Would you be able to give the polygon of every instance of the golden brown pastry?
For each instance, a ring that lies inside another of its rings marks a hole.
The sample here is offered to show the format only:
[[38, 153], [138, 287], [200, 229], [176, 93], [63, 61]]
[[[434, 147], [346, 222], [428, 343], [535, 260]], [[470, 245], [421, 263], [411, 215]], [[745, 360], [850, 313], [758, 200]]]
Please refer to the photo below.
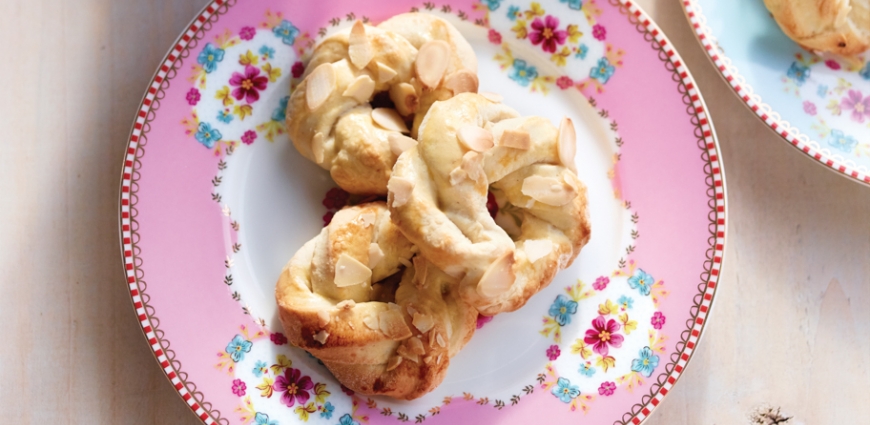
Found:
[[765, 4], [785, 34], [805, 48], [812, 51], [836, 53], [845, 56], [853, 56], [861, 53], [870, 48], [870, 0], [764, 0]]

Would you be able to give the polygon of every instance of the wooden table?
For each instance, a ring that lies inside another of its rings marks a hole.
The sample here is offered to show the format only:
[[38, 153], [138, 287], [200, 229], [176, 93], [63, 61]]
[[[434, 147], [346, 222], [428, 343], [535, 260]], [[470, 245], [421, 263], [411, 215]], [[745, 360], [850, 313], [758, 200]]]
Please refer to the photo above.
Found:
[[[4, 423], [101, 424], [129, 423], [194, 424], [199, 423], [163, 376], [138, 328], [125, 287], [118, 244], [117, 203], [120, 161], [132, 118], [155, 67], [177, 35], [207, 0], [83, 0], [79, 1], [0, 0], [0, 38], [7, 40], [1, 49], [0, 81], [5, 100], [0, 107], [0, 136], [5, 150], [0, 156], [0, 194], [6, 197], [0, 210], [0, 322], [7, 324], [2, 330], [3, 364], [0, 368], [0, 414]], [[746, 424], [755, 410], [768, 406], [793, 419], [781, 423], [832, 424], [866, 422], [862, 409], [870, 403], [870, 307], [870, 190], [827, 170], [783, 142], [738, 100], [708, 61], [685, 20], [678, 0], [640, 0], [680, 51], [702, 89], [718, 132], [727, 178], [730, 223], [724, 273], [709, 327], [683, 378], [647, 423], [652, 424]]]

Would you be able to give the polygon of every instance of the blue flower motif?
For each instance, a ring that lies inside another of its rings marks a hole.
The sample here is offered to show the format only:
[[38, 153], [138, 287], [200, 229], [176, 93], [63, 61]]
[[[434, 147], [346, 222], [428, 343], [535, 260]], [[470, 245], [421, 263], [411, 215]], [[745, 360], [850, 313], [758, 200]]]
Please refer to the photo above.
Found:
[[266, 45], [264, 45], [259, 49], [259, 53], [265, 57], [270, 59], [274, 57], [275, 53], [275, 49], [270, 47]]
[[580, 365], [579, 372], [581, 374], [588, 377], [591, 377], [595, 374], [596, 370], [588, 363], [584, 363]]
[[216, 69], [218, 62], [222, 61], [224, 57], [225, 51], [211, 43], [207, 43], [198, 56], [197, 61], [207, 73], [211, 73]]
[[578, 304], [564, 295], [559, 294], [549, 309], [549, 315], [553, 317], [561, 326], [565, 326], [571, 322], [571, 315], [575, 314], [577, 310]]
[[611, 65], [607, 58], [603, 57], [598, 60], [597, 65], [591, 69], [590, 73], [590, 77], [598, 80], [602, 84], [604, 84], [611, 78], [615, 71], [615, 67]]
[[255, 424], [258, 425], [278, 425], [278, 424], [277, 420], [270, 420], [268, 415], [263, 413], [257, 412], [254, 417]]
[[339, 425], [359, 425], [359, 423], [355, 422], [350, 414], [344, 414], [340, 419]]
[[320, 416], [326, 419], [331, 419], [333, 412], [335, 408], [331, 403], [327, 401], [323, 406], [323, 410], [321, 411]]
[[273, 33], [278, 37], [282, 39], [283, 43], [291, 46], [295, 43], [295, 39], [299, 34], [299, 30], [293, 24], [286, 20], [282, 20], [280, 24], [273, 29]]
[[575, 52], [575, 57], [582, 59], [585, 59], [587, 55], [589, 50], [588, 46], [584, 44], [580, 44], [576, 53]]
[[243, 361], [245, 353], [250, 352], [253, 344], [251, 341], [246, 340], [240, 335], [236, 335], [232, 340], [227, 346], [225, 351], [230, 355], [234, 362], [238, 362]]
[[633, 298], [629, 297], [625, 295], [622, 295], [617, 301], [617, 303], [627, 310], [633, 308]]
[[513, 21], [517, 20], [515, 19], [520, 16], [520, 8], [517, 6], [510, 6], [507, 13], [507, 17], [512, 21]]
[[257, 361], [253, 370], [252, 371], [254, 375], [258, 378], [262, 376], [268, 369], [267, 363], [262, 361]]
[[863, 69], [860, 70], [858, 74], [864, 79], [866, 80], [870, 80], [870, 61], [868, 61], [865, 65]]
[[277, 121], [282, 122], [286, 120], [286, 111], [289, 100], [289, 96], [285, 96], [279, 101], [279, 105], [274, 111], [271, 117], [273, 121]]
[[795, 80], [796, 84], [799, 86], [803, 85], [805, 81], [810, 77], [811, 71], [808, 67], [804, 66], [797, 62], [793, 62], [787, 72], [788, 77]]
[[826, 85], [819, 85], [817, 89], [817, 94], [818, 96], [823, 98], [826, 97], [828, 89], [828, 86]]
[[846, 136], [841, 130], [833, 129], [828, 137], [827, 141], [829, 145], [843, 152], [847, 153], [851, 152], [853, 148], [857, 145], [858, 141], [854, 137], [850, 136]]
[[234, 116], [227, 110], [223, 110], [218, 112], [217, 119], [220, 121], [225, 123], [229, 123], [233, 120]]
[[481, 0], [481, 3], [487, 5], [490, 11], [494, 11], [498, 9], [499, 8], [502, 1], [503, 0]]
[[645, 347], [639, 351], [640, 358], [632, 360], [631, 370], [640, 373], [645, 377], [649, 378], [659, 363], [659, 356], [654, 354], [652, 350], [648, 347]]
[[524, 87], [528, 86], [530, 82], [538, 76], [536, 68], [527, 64], [526, 61], [519, 59], [515, 59], [513, 63], [513, 68], [509, 77]]
[[642, 295], [647, 296], [650, 294], [652, 285], [655, 281], [653, 277], [649, 274], [642, 270], [643, 269], [637, 268], [634, 273], [628, 280], [629, 286], [633, 289], [637, 289]]
[[582, 0], [559, 0], [560, 3], [567, 3], [570, 9], [579, 10], [583, 7], [583, 3]]
[[[215, 143], [221, 140], [222, 136], [219, 130], [215, 129], [209, 124], [204, 122], [200, 122], [195, 137], [199, 142], [209, 149], [213, 148]], [[229, 354], [229, 345], [227, 351]], [[238, 335], [237, 338], [241, 338]]]
[[578, 386], [574, 386], [570, 385], [570, 382], [567, 378], [559, 377], [556, 384], [551, 391], [551, 393], [565, 403], [570, 403], [574, 399], [580, 395], [580, 391]]

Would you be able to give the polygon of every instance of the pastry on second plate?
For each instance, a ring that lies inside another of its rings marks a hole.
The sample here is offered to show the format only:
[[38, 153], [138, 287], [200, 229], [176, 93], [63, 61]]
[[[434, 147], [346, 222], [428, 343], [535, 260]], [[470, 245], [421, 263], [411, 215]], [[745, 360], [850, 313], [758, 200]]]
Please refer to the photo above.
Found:
[[870, 0], [764, 0], [765, 4], [785, 34], [808, 50], [835, 53], [845, 56], [853, 56], [861, 53], [870, 48]]

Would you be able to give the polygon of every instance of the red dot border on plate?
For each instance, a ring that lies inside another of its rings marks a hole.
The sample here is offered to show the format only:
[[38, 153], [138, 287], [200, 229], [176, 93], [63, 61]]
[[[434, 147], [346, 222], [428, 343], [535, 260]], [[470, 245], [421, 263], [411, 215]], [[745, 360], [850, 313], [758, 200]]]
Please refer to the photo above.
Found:
[[719, 72], [738, 96], [761, 120], [792, 146], [832, 170], [843, 174], [863, 184], [870, 184], [870, 175], [827, 154], [812, 145], [820, 146], [818, 142], [810, 140], [807, 136], [772, 112], [772, 108], [762, 101], [761, 97], [755, 93], [750, 85], [746, 83], [744, 79], [733, 64], [726, 63], [727, 56], [722, 53], [715, 41], [710, 27], [706, 25], [697, 0], [682, 0], [684, 11], [698, 40], [702, 45], [707, 55]]

